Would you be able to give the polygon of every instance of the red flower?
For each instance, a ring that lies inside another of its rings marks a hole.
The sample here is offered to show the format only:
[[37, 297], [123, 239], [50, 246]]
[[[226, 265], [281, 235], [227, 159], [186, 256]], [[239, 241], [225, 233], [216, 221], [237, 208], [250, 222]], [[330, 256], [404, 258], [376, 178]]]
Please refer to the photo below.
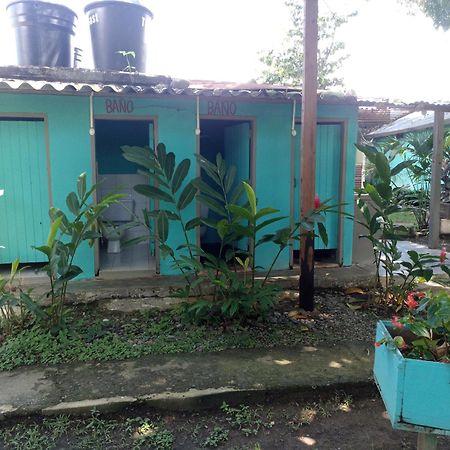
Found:
[[414, 293], [409, 293], [405, 302], [409, 310], [413, 310], [417, 308], [419, 304], [414, 297]]
[[381, 342], [377, 341], [374, 343], [375, 347], [379, 347], [383, 344]]
[[320, 199], [318, 195], [316, 193], [314, 200], [314, 205], [315, 209], [319, 209], [321, 205]]
[[442, 247], [440, 254], [440, 262], [443, 263], [445, 262], [446, 258], [446, 254], [447, 254], [445, 245], [444, 247]]
[[445, 357], [441, 359], [440, 362], [450, 364], [450, 359]]
[[393, 316], [391, 320], [391, 324], [396, 328], [400, 328], [399, 329], [403, 328], [403, 324], [399, 322], [399, 317], [397, 316]]

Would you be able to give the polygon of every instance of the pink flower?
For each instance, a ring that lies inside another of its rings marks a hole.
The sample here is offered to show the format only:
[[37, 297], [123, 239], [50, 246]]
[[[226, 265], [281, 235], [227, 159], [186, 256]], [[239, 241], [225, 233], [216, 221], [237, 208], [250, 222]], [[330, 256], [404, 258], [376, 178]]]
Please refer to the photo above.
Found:
[[379, 347], [383, 344], [381, 342], [377, 341], [374, 343], [374, 344], [375, 347]]
[[447, 253], [446, 248], [447, 247], [443, 246], [440, 253], [440, 262], [443, 263], [444, 263], [447, 257], [446, 258]]
[[419, 304], [414, 297], [414, 293], [409, 293], [405, 302], [409, 310], [413, 310], [417, 308]]
[[319, 209], [321, 205], [321, 202], [319, 197], [316, 193], [314, 200], [314, 207], [315, 209]]
[[399, 317], [397, 316], [393, 316], [391, 320], [391, 325], [392, 323], [393, 327], [401, 329], [402, 327], [403, 329], [403, 324], [399, 322]]

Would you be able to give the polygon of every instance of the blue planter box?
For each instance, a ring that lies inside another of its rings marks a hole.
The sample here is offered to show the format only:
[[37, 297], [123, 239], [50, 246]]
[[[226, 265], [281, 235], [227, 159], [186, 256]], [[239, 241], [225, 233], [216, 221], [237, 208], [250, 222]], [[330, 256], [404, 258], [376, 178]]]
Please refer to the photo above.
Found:
[[[383, 345], [375, 349], [374, 377], [390, 418], [393, 428], [410, 431], [450, 435], [450, 364], [404, 358], [398, 349]], [[379, 321], [377, 325], [376, 340], [378, 341], [384, 338], [392, 339], [388, 330], [389, 322]]]

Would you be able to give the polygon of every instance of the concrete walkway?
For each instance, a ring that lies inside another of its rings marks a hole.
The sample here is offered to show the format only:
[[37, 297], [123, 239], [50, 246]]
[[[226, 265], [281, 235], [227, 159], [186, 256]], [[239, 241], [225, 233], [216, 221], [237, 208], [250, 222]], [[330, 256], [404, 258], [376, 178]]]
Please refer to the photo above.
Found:
[[61, 414], [89, 414], [93, 408], [107, 412], [116, 411], [131, 405], [144, 405], [161, 409], [195, 409], [220, 405], [224, 401], [232, 403], [260, 400], [271, 395], [284, 395], [318, 394], [331, 390], [348, 388], [361, 389], [372, 386], [372, 349], [364, 345], [341, 345], [334, 347], [305, 347], [265, 350], [236, 350], [220, 352], [149, 356], [137, 360], [97, 363], [78, 363], [45, 367], [21, 368], [11, 372], [0, 372], [0, 418], [38, 414], [50, 415]]

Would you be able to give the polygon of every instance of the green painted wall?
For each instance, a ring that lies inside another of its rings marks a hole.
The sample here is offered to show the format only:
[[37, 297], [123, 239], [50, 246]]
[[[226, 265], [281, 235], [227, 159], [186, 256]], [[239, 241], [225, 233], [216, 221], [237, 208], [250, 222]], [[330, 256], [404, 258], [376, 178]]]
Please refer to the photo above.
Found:
[[[52, 189], [55, 206], [64, 207], [66, 194], [74, 189], [76, 177], [85, 170], [91, 179], [91, 149], [89, 132], [89, 98], [79, 96], [9, 93], [0, 95], [0, 113], [44, 113], [48, 115], [50, 153], [52, 176]], [[256, 158], [256, 188], [260, 206], [275, 206], [285, 215], [289, 215], [290, 203], [291, 143], [292, 103], [243, 102], [231, 99], [235, 103], [234, 117], [254, 118], [256, 122], [255, 130]], [[105, 97], [95, 97], [94, 102], [95, 116], [136, 116], [155, 119], [157, 130], [157, 140], [166, 144], [168, 150], [176, 153], [178, 162], [184, 158], [191, 158], [190, 177], [196, 176], [195, 158], [196, 146], [196, 106], [194, 98], [147, 98], [132, 96], [126, 98], [133, 101], [132, 112], [109, 113]], [[319, 116], [325, 118], [348, 118], [346, 197], [346, 211], [353, 213], [353, 184], [355, 160], [354, 144], [356, 140], [357, 110], [356, 106], [319, 106]], [[84, 276], [94, 277], [94, 258], [92, 249], [82, 248], [77, 262], [84, 270]], [[346, 220], [344, 235], [344, 264], [351, 264], [353, 223]], [[276, 246], [269, 244], [257, 254], [259, 266], [267, 267], [276, 251]], [[182, 243], [181, 229], [172, 228], [168, 242], [175, 248]], [[287, 268], [289, 264], [289, 255], [287, 250], [279, 260], [276, 268]], [[201, 101], [201, 114], [205, 116], [212, 110], [207, 98]], [[161, 274], [171, 273], [170, 262], [161, 260]], [[196, 216], [195, 205], [185, 211], [186, 217]], [[284, 224], [273, 225], [273, 229], [289, 224], [287, 218]]]

